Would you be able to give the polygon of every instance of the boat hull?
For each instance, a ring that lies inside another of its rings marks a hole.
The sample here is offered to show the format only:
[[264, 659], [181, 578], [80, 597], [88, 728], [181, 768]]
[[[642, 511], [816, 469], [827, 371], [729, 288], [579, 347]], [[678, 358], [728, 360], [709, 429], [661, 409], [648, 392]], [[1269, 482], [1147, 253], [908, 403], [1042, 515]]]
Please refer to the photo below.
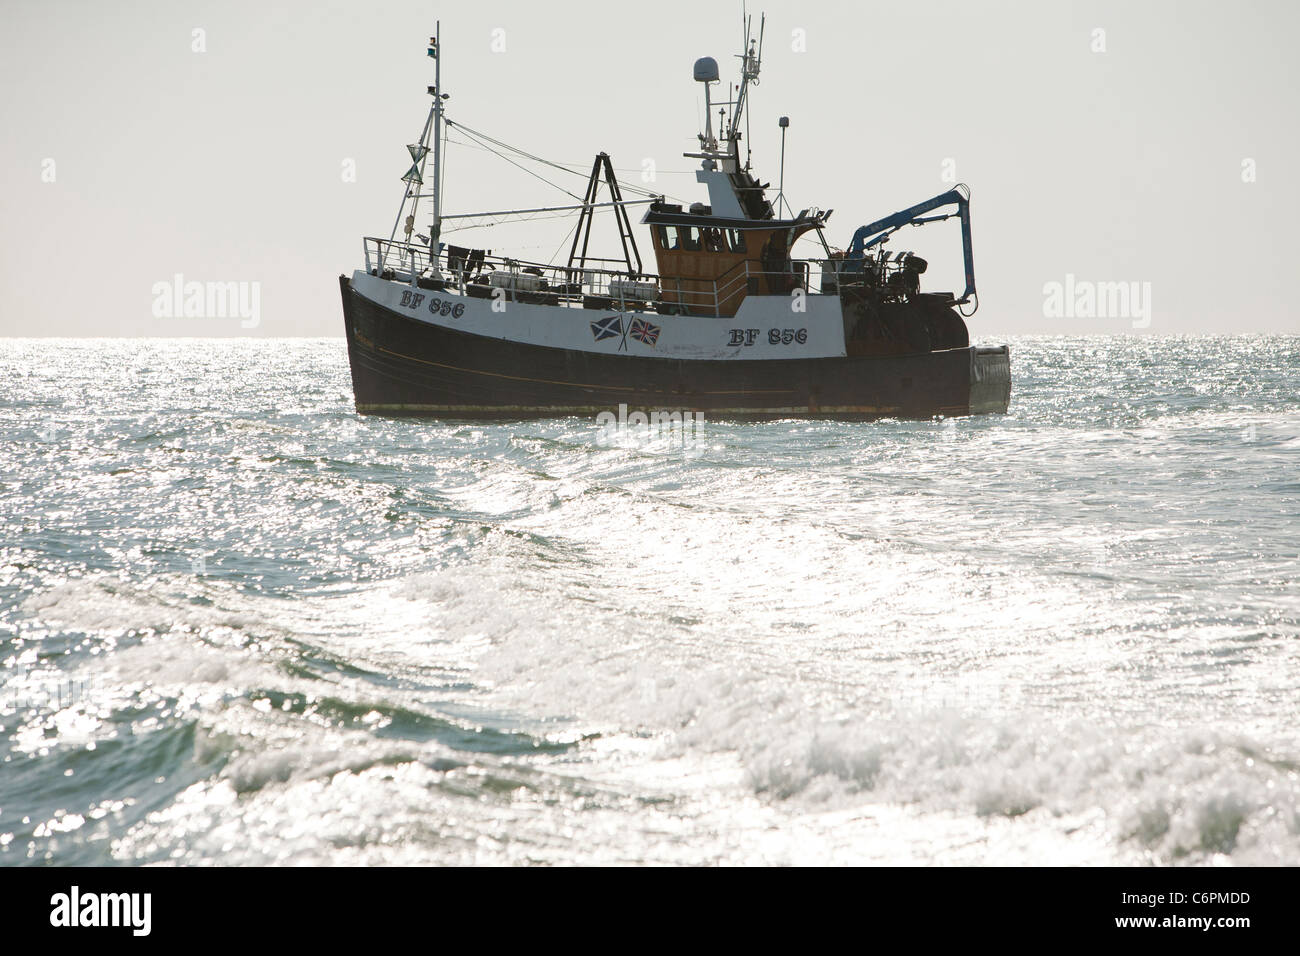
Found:
[[1005, 412], [1011, 395], [1008, 348], [959, 348], [912, 355], [739, 360], [680, 359], [543, 346], [484, 335], [423, 321], [395, 311], [354, 291], [347, 276], [340, 276], [348, 351], [358, 413], [462, 419], [555, 417], [596, 414], [626, 405], [629, 409], [694, 411], [715, 419], [763, 419], [800, 418], [861, 420], [888, 417], [919, 418]]

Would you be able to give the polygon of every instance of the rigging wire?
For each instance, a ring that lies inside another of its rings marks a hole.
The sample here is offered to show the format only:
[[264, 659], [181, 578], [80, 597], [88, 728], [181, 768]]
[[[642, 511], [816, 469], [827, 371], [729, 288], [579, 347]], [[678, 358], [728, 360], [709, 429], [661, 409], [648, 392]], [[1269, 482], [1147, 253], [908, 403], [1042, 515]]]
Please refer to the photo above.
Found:
[[[522, 216], [518, 214], [514, 214], [514, 221], [533, 222], [566, 218], [574, 215], [581, 210], [571, 210], [547, 215], [540, 215]], [[495, 227], [510, 220], [502, 219], [495, 222], [479, 223], [447, 227], [440, 231], [445, 234], [452, 232]]]
[[555, 261], [564, 245], [569, 241], [570, 237], [574, 235], [582, 219], [578, 219], [563, 238], [550, 257], [550, 261]]
[[[520, 165], [486, 144], [489, 143], [522, 157], [569, 174], [588, 178], [588, 174], [579, 169], [540, 157], [459, 123], [446, 119], [445, 123], [450, 126], [454, 126], [479, 143], [481, 147], [497, 154], [502, 158], [546, 183], [577, 199], [581, 202], [582, 198]], [[680, 197], [670, 196], [665, 193], [621, 182], [620, 186], [623, 191], [641, 195], [647, 198], [661, 196], [685, 203]]]
[[[588, 173], [584, 164], [552, 161], [563, 170], [586, 177]], [[462, 147], [482, 151], [495, 152], [488, 147], [480, 145], [461, 139], [449, 139], [444, 138], [444, 142], [449, 142]], [[656, 174], [670, 175], [694, 176], [697, 170], [665, 170], [659, 169]], [[614, 166], [615, 172], [628, 173], [639, 173], [643, 170], [633, 167], [620, 167]], [[632, 189], [639, 188], [620, 183], [625, 189]]]
[[[583, 198], [509, 158], [497, 150], [493, 150], [488, 147], [489, 151], [494, 153], [517, 168], [577, 200], [582, 203]], [[454, 124], [472, 138], [476, 138], [474, 132], [460, 124]], [[559, 169], [565, 168], [544, 160], [538, 160]], [[516, 149], [515, 152], [523, 152]], [[536, 159], [538, 157], [529, 157]]]

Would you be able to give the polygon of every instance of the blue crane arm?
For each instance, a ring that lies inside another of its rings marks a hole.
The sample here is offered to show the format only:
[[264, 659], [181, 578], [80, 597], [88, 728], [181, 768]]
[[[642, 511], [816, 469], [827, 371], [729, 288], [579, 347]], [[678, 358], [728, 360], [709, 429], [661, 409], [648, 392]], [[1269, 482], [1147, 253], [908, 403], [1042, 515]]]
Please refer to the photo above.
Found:
[[[866, 250], [885, 240], [895, 231], [905, 225], [920, 225], [930, 222], [945, 220], [955, 215], [960, 216], [964, 260], [965, 290], [961, 302], [966, 302], [976, 295], [969, 209], [969, 189], [963, 183], [952, 190], [859, 228], [854, 234], [846, 254], [847, 260], [862, 260], [865, 256]], [[926, 217], [926, 213], [948, 205], [957, 205], [957, 213]]]

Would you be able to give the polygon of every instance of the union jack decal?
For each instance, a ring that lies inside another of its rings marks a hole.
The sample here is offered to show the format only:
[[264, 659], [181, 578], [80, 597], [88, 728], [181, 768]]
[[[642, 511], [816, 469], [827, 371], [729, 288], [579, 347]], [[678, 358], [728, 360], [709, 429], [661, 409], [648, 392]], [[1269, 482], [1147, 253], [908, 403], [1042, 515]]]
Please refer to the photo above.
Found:
[[631, 325], [630, 334], [633, 338], [651, 347], [655, 345], [661, 331], [660, 327], [638, 318], [633, 320]]

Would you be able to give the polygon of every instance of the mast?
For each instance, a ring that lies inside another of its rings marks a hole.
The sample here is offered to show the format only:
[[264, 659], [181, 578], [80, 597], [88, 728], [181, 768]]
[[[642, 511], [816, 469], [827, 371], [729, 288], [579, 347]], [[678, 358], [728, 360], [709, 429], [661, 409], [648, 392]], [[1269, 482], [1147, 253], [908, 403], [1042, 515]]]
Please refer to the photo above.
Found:
[[[440, 89], [439, 22], [436, 26], [436, 34], [429, 39], [428, 56], [435, 59], [435, 85], [427, 87], [427, 91], [434, 99], [417, 143], [406, 146], [413, 163], [401, 180], [405, 183], [402, 201], [390, 235], [390, 244], [396, 239], [399, 228], [403, 228], [406, 242], [410, 243], [415, 224], [415, 219], [421, 194], [418, 188], [424, 185], [424, 177], [430, 151], [429, 136], [433, 135], [433, 221], [430, 240], [430, 270], [437, 274], [437, 255], [440, 246], [439, 237], [441, 226], [441, 171], [440, 152], [443, 118], [443, 104], [447, 97]], [[409, 199], [412, 205], [403, 227], [403, 217]], [[415, 263], [412, 259], [412, 282], [415, 281]], [[401, 256], [404, 260], [406, 253], [402, 251]]]
[[446, 97], [442, 92], [440, 78], [441, 57], [440, 52], [440, 20], [435, 23], [435, 35], [431, 40], [429, 55], [435, 59], [435, 65], [433, 144], [433, 219], [430, 238], [430, 246], [431, 258], [436, 265], [437, 257], [440, 250], [441, 212], [441, 173], [440, 148], [442, 136], [443, 104]]
[[722, 104], [731, 108], [729, 120], [720, 109], [718, 136], [715, 137], [711, 122], [709, 85], [719, 82], [717, 62], [711, 57], [701, 57], [694, 64], [694, 80], [705, 84], [706, 119], [704, 132], [697, 135], [701, 146], [698, 152], [686, 152], [683, 156], [701, 160], [700, 169], [695, 172], [696, 180], [707, 186], [713, 215], [729, 218], [772, 218], [772, 206], [762, 199], [762, 188], [749, 175], [749, 162], [741, 163], [739, 152], [742, 118], [745, 122], [746, 138], [749, 125], [745, 109], [750, 85], [759, 83], [765, 17], [761, 19], [758, 37], [752, 35], [752, 18], [746, 14], [742, 19], [743, 43], [740, 58], [740, 80], [734, 99]]

